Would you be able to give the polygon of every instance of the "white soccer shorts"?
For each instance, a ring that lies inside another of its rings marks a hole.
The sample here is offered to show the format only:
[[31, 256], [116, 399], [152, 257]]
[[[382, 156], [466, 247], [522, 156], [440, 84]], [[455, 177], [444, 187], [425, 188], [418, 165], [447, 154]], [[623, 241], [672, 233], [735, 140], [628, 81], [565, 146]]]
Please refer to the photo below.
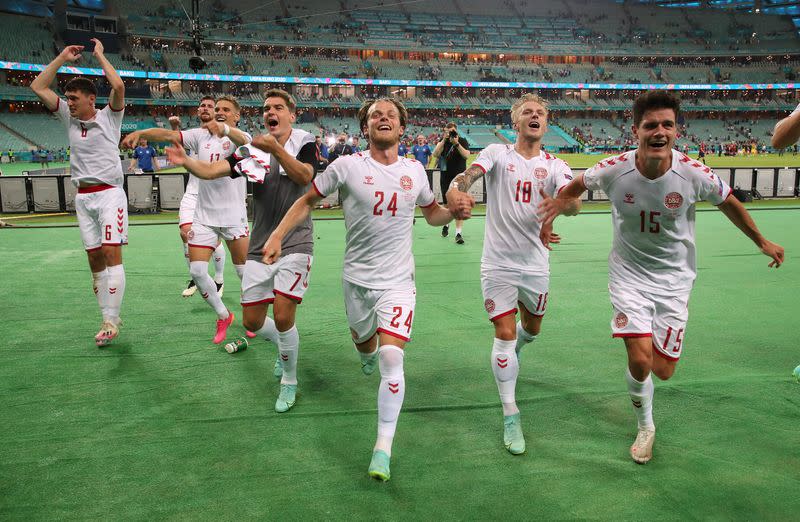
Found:
[[232, 227], [221, 227], [209, 226], [196, 223], [192, 223], [192, 228], [188, 234], [188, 243], [189, 247], [216, 249], [221, 240], [229, 241], [249, 237], [249, 228], [246, 224]]
[[241, 302], [242, 306], [249, 306], [273, 303], [276, 295], [280, 295], [301, 303], [308, 286], [313, 256], [299, 253], [295, 253], [280, 257], [276, 263], [270, 265], [254, 260], [246, 260], [242, 281], [242, 287]]
[[378, 290], [365, 288], [344, 280], [343, 287], [346, 314], [349, 326], [356, 334], [355, 343], [365, 342], [377, 332], [384, 333], [408, 342], [411, 336], [416, 298], [416, 289], [412, 286], [407, 288]]
[[654, 294], [643, 290], [619, 284], [612, 281], [609, 285], [610, 298], [613, 308], [613, 316], [611, 322], [612, 336], [621, 338], [632, 337], [651, 337], [653, 346], [658, 354], [670, 360], [678, 360], [682, 352], [682, 344], [688, 317], [688, 304], [690, 291], [679, 292], [671, 296]]
[[113, 187], [106, 185], [97, 185], [99, 186], [80, 189], [75, 198], [75, 205], [80, 232], [84, 247], [88, 251], [93, 251], [99, 249], [104, 245], [127, 245], [128, 225], [128, 204], [127, 197], [122, 187]]
[[193, 221], [198, 195], [195, 193], [191, 193], [185, 192], [181, 200], [179, 211], [179, 226], [191, 225]]
[[517, 303], [521, 302], [529, 313], [536, 316], [543, 316], [546, 310], [549, 287], [549, 275], [533, 274], [513, 269], [481, 266], [481, 284], [484, 301], [484, 307], [491, 321], [495, 320], [506, 315], [517, 313]]

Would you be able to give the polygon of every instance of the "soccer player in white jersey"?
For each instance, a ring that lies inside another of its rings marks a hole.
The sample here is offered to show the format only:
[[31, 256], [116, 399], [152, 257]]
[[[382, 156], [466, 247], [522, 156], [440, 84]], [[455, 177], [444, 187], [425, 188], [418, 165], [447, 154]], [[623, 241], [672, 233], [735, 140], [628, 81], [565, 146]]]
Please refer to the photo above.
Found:
[[682, 351], [688, 314], [687, 307], [696, 272], [695, 233], [695, 202], [706, 200], [717, 206], [729, 220], [757, 245], [761, 252], [772, 259], [768, 266], [780, 267], [784, 259], [784, 249], [763, 237], [747, 211], [733, 195], [731, 189], [709, 168], [674, 149], [679, 100], [666, 91], [650, 91], [639, 96], [634, 103], [632, 131], [638, 140], [638, 149], [603, 160], [576, 178], [554, 199], [547, 199], [540, 204], [544, 223], [550, 222], [586, 190], [603, 190], [611, 200], [614, 237], [609, 260], [609, 289], [613, 310], [611, 325], [613, 337], [622, 338], [626, 346], [628, 361], [625, 378], [638, 423], [638, 433], [629, 453], [635, 462], [643, 464], [651, 459], [655, 433], [652, 413], [654, 389], [651, 372], [663, 381], [672, 377]]
[[378, 435], [368, 473], [379, 480], [389, 480], [391, 447], [404, 395], [403, 348], [410, 339], [415, 305], [414, 263], [412, 253], [412, 224], [416, 205], [420, 206], [428, 224], [441, 227], [453, 219], [450, 211], [438, 205], [428, 184], [424, 166], [415, 160], [398, 157], [398, 145], [407, 120], [407, 111], [399, 101], [387, 97], [364, 104], [359, 112], [360, 128], [368, 134], [369, 151], [340, 157], [312, 182], [312, 189], [294, 204], [268, 240], [263, 250], [265, 264], [277, 263], [281, 253], [282, 242], [289, 232], [305, 220], [315, 205], [324, 197], [338, 190], [342, 201], [347, 233], [343, 275], [345, 307], [353, 341], [362, 358], [362, 368], [365, 374], [372, 373], [377, 362], [381, 377], [378, 395]]
[[[191, 269], [188, 242], [196, 207], [200, 180], [190, 173], [188, 181], [179, 207], [179, 229], [184, 251], [187, 268]], [[132, 132], [125, 137], [122, 142], [123, 146], [131, 149], [142, 137], [151, 141], [174, 143], [181, 140], [180, 121], [179, 117], [170, 117], [169, 121], [172, 129], [153, 128]], [[221, 134], [222, 126], [214, 120], [215, 98], [211, 96], [202, 96], [197, 109], [197, 115], [202, 129], [211, 134]], [[224, 270], [226, 258], [225, 248], [220, 241], [213, 253], [215, 269], [214, 281], [217, 288], [217, 292], [221, 299], [224, 286]], [[231, 127], [229, 132], [231, 140], [238, 145], [245, 142], [244, 132]], [[183, 297], [190, 297], [195, 294], [197, 288], [194, 279], [190, 279], [187, 287], [182, 292]], [[195, 158], [199, 157], [200, 151], [190, 148], [190, 154]], [[210, 148], [203, 152], [204, 157], [210, 154]], [[192, 140], [193, 143], [199, 143], [199, 140]]]
[[[572, 179], [570, 168], [565, 162], [542, 150], [542, 139], [547, 130], [548, 109], [545, 101], [537, 95], [527, 93], [511, 106], [511, 121], [518, 135], [514, 144], [493, 144], [484, 149], [466, 171], [454, 178], [446, 198], [456, 208], [467, 195], [470, 185], [485, 175], [487, 199], [486, 222], [481, 268], [481, 281], [485, 308], [496, 332], [491, 353], [491, 364], [501, 400], [504, 417], [504, 443], [507, 450], [514, 455], [525, 453], [525, 442], [521, 426], [520, 413], [515, 400], [515, 390], [519, 369], [520, 350], [539, 334], [549, 295], [549, 245], [541, 241], [537, 207], [544, 194], [553, 197]], [[577, 213], [581, 204], [575, 199], [567, 212]], [[514, 318], [518, 310], [521, 316], [519, 322]]]
[[[245, 206], [246, 182], [244, 178], [234, 179], [229, 177], [205, 181], [199, 184], [196, 208], [191, 229], [188, 234], [190, 273], [202, 296], [217, 315], [215, 334], [212, 339], [215, 344], [221, 343], [225, 338], [228, 329], [235, 316], [223, 304], [213, 280], [208, 274], [208, 264], [212, 254], [221, 240], [225, 241], [238, 277], [242, 277], [249, 241], [249, 230]], [[233, 96], [223, 95], [216, 99], [214, 111], [216, 117], [202, 127], [178, 132], [179, 144], [198, 152], [198, 159], [205, 161], [218, 161], [231, 155], [237, 146], [249, 143], [252, 139], [250, 135], [236, 128], [240, 118], [240, 105]]]
[[[285, 90], [271, 89], [265, 93], [263, 118], [269, 133], [254, 137], [251, 145], [266, 153], [262, 158], [268, 170], [261, 181], [253, 184], [254, 219], [249, 251], [242, 282], [243, 322], [246, 328], [278, 345], [279, 354], [275, 367], [276, 375], [281, 377], [280, 393], [275, 405], [276, 412], [282, 413], [292, 408], [296, 401], [299, 334], [295, 325], [296, 310], [308, 287], [313, 257], [313, 225], [310, 217], [284, 237], [281, 247], [283, 255], [276, 263], [269, 265], [263, 263], [262, 252], [265, 242], [289, 209], [306, 192], [314, 174], [314, 166], [318, 160], [315, 138], [308, 132], [291, 127], [296, 118], [296, 101]], [[167, 153], [172, 164], [181, 165], [202, 179], [215, 179], [226, 176], [242, 176], [242, 170], [253, 169], [238, 162], [244, 158], [235, 153], [226, 160], [210, 163], [188, 159], [182, 147], [169, 147]], [[267, 315], [269, 304], [273, 305], [274, 320]]]
[[771, 140], [772, 146], [777, 149], [788, 147], [796, 143], [800, 140], [800, 103], [791, 114], [778, 122], [775, 126]]
[[31, 88], [49, 110], [53, 111], [65, 127], [68, 134], [71, 150], [70, 166], [71, 180], [78, 188], [75, 205], [81, 235], [92, 274], [94, 290], [102, 313], [103, 323], [95, 338], [96, 346], [106, 346], [118, 335], [120, 323], [120, 311], [125, 289], [125, 274], [122, 262], [122, 245], [127, 244], [128, 204], [126, 195], [122, 187], [124, 179], [120, 158], [119, 144], [124, 110], [124, 83], [104, 54], [104, 47], [98, 39], [92, 39], [94, 46], [93, 54], [101, 66], [111, 87], [108, 105], [100, 110], [94, 108], [97, 92], [93, 83], [85, 78], [74, 78], [67, 83], [64, 90], [66, 100], [62, 99], [50, 88], [60, 67], [66, 63], [78, 61], [85, 46], [69, 45], [32, 81]]

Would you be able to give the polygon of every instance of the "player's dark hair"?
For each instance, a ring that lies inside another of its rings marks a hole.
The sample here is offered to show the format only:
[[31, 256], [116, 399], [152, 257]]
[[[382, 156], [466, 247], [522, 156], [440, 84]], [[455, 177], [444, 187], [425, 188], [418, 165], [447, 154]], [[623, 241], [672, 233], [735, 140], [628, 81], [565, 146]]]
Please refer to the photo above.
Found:
[[677, 120], [680, 107], [680, 102], [678, 98], [666, 90], [651, 90], [642, 94], [635, 99], [633, 107], [633, 118], [634, 126], [638, 127], [642, 119], [645, 112], [653, 110], [666, 109], [673, 109]]
[[198, 105], [202, 103], [203, 101], [208, 100], [212, 101], [212, 102], [216, 103], [216, 101], [215, 97], [209, 95], [205, 95], [199, 100]]
[[286, 105], [290, 112], [295, 113], [297, 107], [295, 99], [285, 90], [276, 88], [273, 88], [266, 91], [264, 95], [265, 100], [271, 97], [278, 97], [283, 99]]
[[76, 77], [67, 82], [64, 88], [64, 92], [81, 92], [87, 95], [92, 95], [97, 96], [97, 90], [95, 84], [87, 78], [83, 77]]
[[372, 100], [366, 100], [359, 109], [358, 114], [359, 125], [362, 132], [366, 133], [368, 114], [371, 107], [379, 102], [389, 102], [395, 105], [398, 111], [401, 126], [406, 127], [407, 119], [408, 115], [407, 110], [401, 101], [393, 97], [383, 97]]

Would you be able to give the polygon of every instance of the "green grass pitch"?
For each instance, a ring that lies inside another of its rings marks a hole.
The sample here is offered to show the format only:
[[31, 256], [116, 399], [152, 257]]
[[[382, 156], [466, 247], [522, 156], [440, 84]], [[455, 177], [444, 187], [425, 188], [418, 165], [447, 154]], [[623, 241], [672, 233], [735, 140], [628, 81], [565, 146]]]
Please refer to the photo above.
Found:
[[[413, 336], [405, 358], [407, 390], [394, 447], [391, 481], [382, 485], [366, 477], [375, 434], [378, 375], [362, 376], [345, 321], [340, 283], [345, 229], [342, 220], [315, 221], [315, 257], [310, 287], [296, 319], [301, 336], [298, 403], [288, 414], [273, 413], [278, 384], [270, 374], [277, 349], [263, 340], [232, 356], [211, 343], [215, 315], [199, 297], [179, 297], [188, 277], [175, 225], [132, 226], [125, 258], [127, 281], [121, 336], [112, 346], [98, 350], [92, 340], [100, 321], [77, 228], [0, 229], [0, 265], [3, 311], [0, 321], [0, 429], [4, 442], [0, 457], [0, 520], [106, 519], [234, 520], [466, 520], [639, 519], [793, 520], [800, 509], [800, 457], [797, 433], [800, 387], [790, 375], [800, 360], [797, 313], [800, 307], [800, 210], [766, 209], [752, 212], [764, 234], [787, 248], [786, 264], [778, 270], [767, 269], [768, 260], [718, 211], [697, 212], [698, 278], [692, 297], [683, 357], [672, 380], [656, 383], [655, 418], [658, 427], [654, 458], [646, 467], [634, 464], [626, 454], [636, 430], [623, 376], [625, 357], [621, 341], [610, 339], [606, 265], [611, 236], [610, 214], [602, 212], [559, 219], [555, 228], [565, 238], [552, 255], [551, 294], [541, 336], [525, 350], [517, 393], [529, 450], [525, 456], [512, 457], [502, 447], [502, 415], [489, 363], [493, 332], [482, 308], [479, 268], [484, 220], [478, 217], [465, 223], [466, 245], [458, 246], [418, 219], [414, 232], [418, 299]], [[224, 302], [239, 316], [237, 277], [228, 262]], [[237, 323], [231, 335], [244, 333]]]

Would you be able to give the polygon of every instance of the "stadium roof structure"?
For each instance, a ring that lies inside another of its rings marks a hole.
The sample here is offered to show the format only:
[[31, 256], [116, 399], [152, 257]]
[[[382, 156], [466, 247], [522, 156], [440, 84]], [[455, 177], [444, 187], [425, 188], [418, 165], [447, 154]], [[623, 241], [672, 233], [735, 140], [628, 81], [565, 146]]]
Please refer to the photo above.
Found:
[[[800, 1], [796, 0], [707, 0], [703, 1], [695, 0], [635, 0], [639, 3], [646, 4], [653, 4], [664, 7], [689, 8], [699, 7], [708, 8], [712, 8], [731, 9], [744, 12], [750, 12], [780, 15], [785, 15], [800, 16]], [[621, 0], [616, 0], [620, 3], [625, 3]]]

